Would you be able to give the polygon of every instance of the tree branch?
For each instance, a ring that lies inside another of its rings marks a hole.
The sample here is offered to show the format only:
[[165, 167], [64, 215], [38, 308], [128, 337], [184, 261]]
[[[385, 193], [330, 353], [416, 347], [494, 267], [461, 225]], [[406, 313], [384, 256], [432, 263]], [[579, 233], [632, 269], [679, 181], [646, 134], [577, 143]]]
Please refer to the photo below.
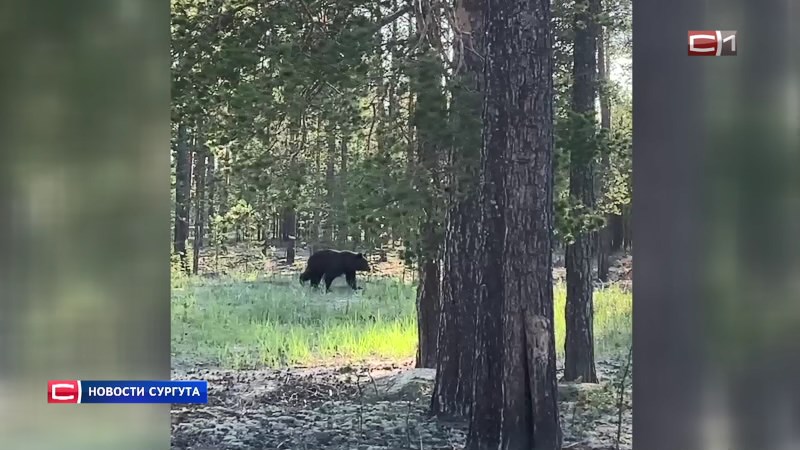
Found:
[[400, 9], [384, 17], [377, 23], [378, 29], [390, 24], [398, 19], [405, 14], [411, 11], [411, 6], [410, 4], [400, 8]]

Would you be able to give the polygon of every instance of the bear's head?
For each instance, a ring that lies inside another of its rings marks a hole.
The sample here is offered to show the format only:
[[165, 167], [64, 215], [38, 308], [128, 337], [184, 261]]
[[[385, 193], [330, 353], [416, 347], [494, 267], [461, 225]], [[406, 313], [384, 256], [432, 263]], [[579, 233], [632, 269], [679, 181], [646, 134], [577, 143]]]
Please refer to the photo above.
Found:
[[352, 256], [353, 259], [352, 264], [353, 269], [357, 271], [370, 271], [371, 269], [369, 264], [367, 260], [362, 253], [354, 253]]

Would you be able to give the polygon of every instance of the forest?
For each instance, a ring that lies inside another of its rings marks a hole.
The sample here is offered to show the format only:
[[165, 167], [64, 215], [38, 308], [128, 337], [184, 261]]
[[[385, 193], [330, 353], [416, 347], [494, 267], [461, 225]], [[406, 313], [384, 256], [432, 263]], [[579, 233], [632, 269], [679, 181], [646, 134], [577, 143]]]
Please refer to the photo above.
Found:
[[[172, 448], [269, 449], [631, 449], [632, 179], [631, 0], [485, 0], [172, 0], [172, 187], [171, 248], [173, 378], [209, 379], [210, 404], [172, 407]], [[361, 290], [353, 291], [340, 278], [330, 293], [301, 285], [298, 278], [309, 256], [322, 249], [350, 250], [364, 253], [373, 270], [358, 274]]]

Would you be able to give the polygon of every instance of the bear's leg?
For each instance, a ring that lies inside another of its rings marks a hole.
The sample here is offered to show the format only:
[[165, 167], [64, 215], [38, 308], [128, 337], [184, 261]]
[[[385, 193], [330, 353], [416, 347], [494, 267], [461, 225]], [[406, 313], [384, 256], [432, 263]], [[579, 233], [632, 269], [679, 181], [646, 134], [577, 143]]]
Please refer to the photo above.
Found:
[[320, 281], [322, 278], [322, 274], [314, 274], [309, 277], [310, 283], [310, 285], [314, 288], [318, 288], [319, 286]]
[[353, 290], [357, 290], [356, 277], [356, 272], [354, 271], [349, 271], [351, 272], [346, 272], [346, 279], [347, 283]]
[[330, 291], [330, 287], [333, 281], [333, 280], [337, 277], [330, 273], [325, 273], [324, 278], [326, 290], [326, 293]]

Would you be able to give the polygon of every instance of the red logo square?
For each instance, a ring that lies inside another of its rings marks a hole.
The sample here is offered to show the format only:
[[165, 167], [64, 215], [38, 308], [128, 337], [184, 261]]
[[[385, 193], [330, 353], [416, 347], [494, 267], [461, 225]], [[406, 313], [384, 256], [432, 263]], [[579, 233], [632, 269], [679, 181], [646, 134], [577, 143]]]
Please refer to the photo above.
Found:
[[80, 399], [80, 382], [77, 380], [50, 380], [48, 383], [48, 393], [47, 395], [48, 403], [79, 403]]
[[722, 40], [718, 38], [718, 31], [712, 30], [707, 30], [703, 31], [688, 31], [688, 55], [693, 56], [718, 56], [719, 44]]
[[736, 30], [705, 30], [701, 31], [688, 31], [688, 56], [735, 56], [737, 53], [736, 34]]

